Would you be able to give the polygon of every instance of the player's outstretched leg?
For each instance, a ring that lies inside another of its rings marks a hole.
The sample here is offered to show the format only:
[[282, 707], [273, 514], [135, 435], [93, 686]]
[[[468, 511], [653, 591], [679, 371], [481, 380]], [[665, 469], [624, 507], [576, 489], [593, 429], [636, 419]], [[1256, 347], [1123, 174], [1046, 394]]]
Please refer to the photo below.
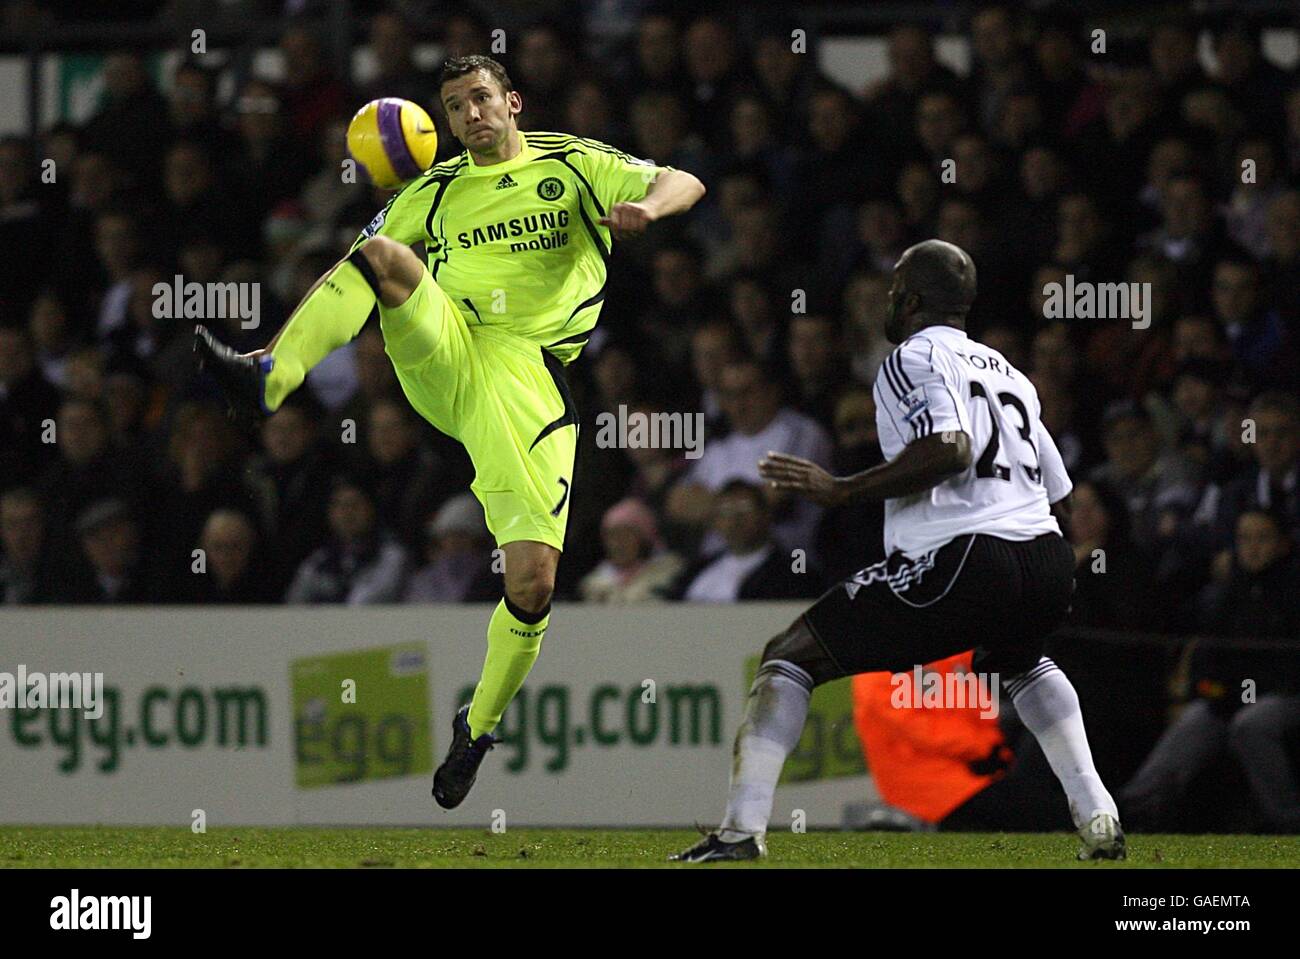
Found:
[[550, 545], [532, 541], [518, 541], [504, 544], [505, 595], [493, 614], [488, 626], [488, 651], [472, 703], [458, 711], [453, 728], [453, 740], [445, 761], [434, 774], [433, 795], [439, 805], [450, 810], [460, 804], [474, 784], [479, 766], [496, 740], [492, 734], [510, 702], [521, 687], [538, 656], [549, 618], [559, 551]]
[[425, 267], [411, 250], [383, 236], [370, 239], [326, 273], [316, 283], [266, 350], [244, 356], [220, 343], [204, 326], [196, 327], [194, 349], [200, 369], [211, 371], [237, 420], [254, 423], [274, 412], [303, 381], [308, 371], [334, 350], [351, 341], [360, 331], [378, 301], [391, 308], [404, 302], [418, 285]]
[[768, 643], [747, 700], [745, 714], [735, 740], [727, 806], [721, 826], [692, 847], [670, 858], [675, 861], [692, 862], [734, 861], [756, 859], [766, 855], [765, 835], [773, 804], [775, 788], [787, 756], [794, 749], [802, 733], [813, 687], [840, 675], [821, 650], [802, 618]]
[[1084, 727], [1079, 700], [1073, 685], [1051, 659], [1043, 656], [1035, 666], [1002, 683], [1024, 725], [1033, 733], [1066, 793], [1072, 817], [1083, 845], [1078, 857], [1082, 860], [1097, 859], [1122, 859], [1126, 858], [1125, 837], [1119, 823], [1117, 806], [1096, 771]]

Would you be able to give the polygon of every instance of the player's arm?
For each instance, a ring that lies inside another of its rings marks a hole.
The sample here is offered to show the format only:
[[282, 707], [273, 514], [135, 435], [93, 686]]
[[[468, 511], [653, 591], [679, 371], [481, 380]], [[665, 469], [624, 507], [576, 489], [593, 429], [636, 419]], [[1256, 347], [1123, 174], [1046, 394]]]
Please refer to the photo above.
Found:
[[760, 473], [776, 487], [803, 494], [826, 506], [861, 500], [882, 500], [919, 494], [968, 469], [972, 461], [971, 428], [965, 409], [955, 398], [961, 389], [959, 376], [923, 342], [900, 345], [883, 363], [876, 387], [879, 428], [893, 430], [904, 445], [900, 454], [891, 460], [852, 476], [835, 477], [805, 459], [771, 452], [759, 465]]
[[848, 502], [864, 500], [881, 500], [912, 495], [931, 489], [951, 476], [966, 471], [972, 460], [970, 437], [962, 430], [928, 435], [909, 444], [896, 459], [850, 476], [835, 477], [811, 461], [781, 453], [772, 452], [759, 463], [759, 473], [777, 489], [799, 493], [825, 506], [837, 506]]
[[1050, 511], [1057, 520], [1063, 535], [1067, 540], [1071, 540], [1072, 494], [1068, 494], [1062, 499], [1050, 504]]
[[643, 232], [649, 224], [659, 219], [687, 211], [705, 194], [705, 188], [698, 178], [689, 173], [634, 157], [599, 141], [582, 140], [582, 148], [573, 158], [590, 183], [596, 197], [605, 213], [599, 219], [599, 224], [609, 229], [616, 239]]
[[653, 180], [644, 198], [640, 201], [620, 202], [612, 207], [607, 215], [599, 220], [600, 224], [609, 227], [616, 238], [642, 233], [653, 222], [661, 218], [685, 212], [693, 207], [705, 194], [705, 187], [699, 179], [686, 171], [671, 169], [662, 172]]

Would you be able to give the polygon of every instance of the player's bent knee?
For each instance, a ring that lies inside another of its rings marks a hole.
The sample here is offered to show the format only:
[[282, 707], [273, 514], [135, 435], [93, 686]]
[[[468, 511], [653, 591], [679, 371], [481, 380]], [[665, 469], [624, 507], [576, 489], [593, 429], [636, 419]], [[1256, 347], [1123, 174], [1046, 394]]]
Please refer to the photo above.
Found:
[[422, 278], [424, 266], [412, 250], [402, 244], [387, 237], [377, 236], [368, 240], [358, 248], [358, 252], [368, 264], [379, 287], [376, 293], [383, 305], [391, 307], [400, 305], [413, 293]]
[[780, 660], [798, 666], [811, 676], [815, 686], [844, 675], [829, 657], [813, 635], [803, 618], [799, 617], [784, 631], [771, 639], [765, 647], [761, 659], [762, 663]]
[[544, 544], [527, 541], [507, 543], [505, 547], [505, 571], [504, 582], [506, 597], [513, 604], [532, 613], [539, 613], [545, 610], [550, 602], [554, 591], [559, 551]]
[[389, 276], [398, 255], [396, 251], [401, 245], [387, 237], [377, 236], [366, 240], [358, 247], [357, 251], [367, 262], [377, 277], [381, 280]]
[[535, 569], [520, 575], [508, 577], [505, 591], [507, 599], [516, 607], [530, 614], [537, 614], [543, 612], [551, 601], [554, 589], [554, 574], [542, 569]]
[[1038, 666], [1043, 657], [1043, 648], [1041, 643], [1029, 643], [1011, 647], [991, 649], [987, 647], [977, 647], [974, 654], [971, 668], [974, 673], [983, 676], [995, 676], [1003, 683], [1023, 675]]
[[551, 601], [553, 590], [547, 587], [540, 586], [513, 591], [507, 591], [507, 595], [515, 606], [530, 614], [536, 615], [544, 612]]

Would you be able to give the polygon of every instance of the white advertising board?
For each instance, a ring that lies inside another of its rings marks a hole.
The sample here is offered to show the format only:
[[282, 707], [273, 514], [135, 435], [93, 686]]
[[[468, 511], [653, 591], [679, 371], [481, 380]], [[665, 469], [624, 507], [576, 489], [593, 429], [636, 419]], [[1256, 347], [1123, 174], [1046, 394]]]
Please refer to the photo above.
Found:
[[[446, 750], [452, 716], [477, 679], [484, 652], [488, 606], [417, 606], [374, 608], [73, 608], [0, 611], [0, 673], [103, 673], [105, 709], [97, 720], [76, 709], [0, 709], [0, 823], [189, 824], [194, 810], [203, 810], [209, 824], [488, 824], [498, 809], [511, 826], [681, 826], [716, 823], [724, 805], [734, 731], [741, 716], [753, 662], [765, 642], [801, 611], [797, 605], [757, 603], [724, 607], [665, 605], [620, 608], [558, 606], [537, 664], [498, 732], [504, 740], [489, 756], [471, 797], [452, 813], [437, 808], [430, 795], [431, 771]], [[802, 808], [809, 826], [838, 826], [843, 804], [871, 797], [843, 682], [818, 689], [807, 732], [777, 793], [774, 829]]]

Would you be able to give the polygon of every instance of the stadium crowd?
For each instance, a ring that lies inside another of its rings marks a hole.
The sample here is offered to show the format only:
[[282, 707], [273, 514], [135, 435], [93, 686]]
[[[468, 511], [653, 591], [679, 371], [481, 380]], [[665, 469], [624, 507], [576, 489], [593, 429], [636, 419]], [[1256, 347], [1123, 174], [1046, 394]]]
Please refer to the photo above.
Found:
[[[912, 24], [888, 32], [888, 76], [850, 90], [821, 74], [815, 52], [792, 49], [793, 22], [734, 20], [677, 4], [581, 4], [587, 19], [518, 21], [502, 58], [524, 100], [521, 129], [570, 131], [697, 174], [710, 190], [696, 211], [618, 246], [599, 332], [569, 372], [583, 424], [559, 596], [598, 602], [807, 598], [882, 555], [880, 507], [821, 508], [777, 498], [760, 484], [755, 462], [769, 449], [797, 453], [844, 474], [880, 462], [871, 382], [889, 349], [882, 330], [893, 261], [912, 242], [935, 235], [969, 250], [981, 276], [969, 330], [1034, 380], [1050, 428], [1075, 479], [1076, 625], [1230, 637], [1300, 636], [1300, 81], [1262, 56], [1258, 28], [1243, 20], [1170, 20], [1099, 55], [1082, 21], [991, 4], [969, 19], [972, 70], [962, 77], [935, 59], [935, 38]], [[438, 42], [448, 56], [491, 51], [490, 24], [459, 3], [414, 23], [407, 4], [366, 3], [356, 26], [376, 65], [364, 82], [333, 74], [318, 24], [307, 18], [278, 37], [284, 75], [275, 80], [186, 60], [160, 82], [137, 50], [114, 50], [105, 61], [103, 104], [90, 122], [0, 142], [0, 594], [2, 603], [358, 603], [496, 600], [500, 577], [463, 449], [416, 418], [399, 391], [376, 322], [327, 360], [254, 437], [228, 423], [212, 384], [191, 374], [192, 317], [157, 308], [156, 283], [260, 282], [258, 324], [204, 316], [228, 343], [258, 349], [382, 206], [387, 196], [342, 176], [347, 117], [368, 98], [399, 95], [423, 103], [440, 123], [440, 160], [459, 152], [437, 104], [435, 74], [416, 67], [414, 43]], [[1261, 693], [1300, 690], [1296, 652], [1233, 652], [1206, 646], [1185, 665], [1201, 728], [1236, 743], [1225, 695], [1241, 676], [1260, 677]], [[701, 457], [673, 448], [609, 448], [596, 425], [618, 413], [700, 415], [707, 431]], [[1048, 293], [1051, 284], [1149, 283], [1145, 316], [1061, 317]], [[1202, 69], [1196, 44], [1209, 28], [1216, 71]]]
[[[786, 22], [747, 35], [725, 18], [651, 9], [613, 34], [545, 20], [522, 28], [506, 61], [525, 100], [522, 129], [565, 129], [698, 173], [711, 190], [700, 210], [626, 245], [614, 262], [600, 333], [571, 372], [585, 415], [563, 590], [600, 601], [669, 596], [718, 600], [807, 596], [879, 553], [879, 509], [821, 510], [757, 494], [756, 460], [769, 448], [798, 453], [844, 473], [878, 461], [871, 382], [888, 347], [881, 329], [893, 261], [910, 242], [935, 234], [972, 252], [982, 281], [970, 329], [1031, 376], [1079, 489], [1080, 620], [1093, 624], [1285, 635], [1298, 625], [1292, 543], [1300, 516], [1296, 338], [1300, 316], [1300, 90], [1295, 78], [1264, 60], [1250, 25], [1233, 20], [1213, 30], [1217, 74], [1202, 71], [1191, 20], [1159, 24], [1145, 46], [1094, 56], [1079, 23], [987, 6], [970, 21], [974, 69], [963, 79], [939, 63], [922, 28], [900, 25], [888, 35], [889, 76], [864, 90], [845, 90], [817, 71], [815, 54], [795, 52]], [[416, 421], [399, 396], [376, 328], [330, 359], [253, 443], [226, 425], [209, 386], [190, 375], [190, 318], [160, 307], [155, 284], [260, 281], [258, 323], [215, 320], [239, 346], [260, 347], [318, 275], [347, 248], [386, 197], [343, 177], [345, 123], [353, 107], [380, 94], [414, 98], [438, 113], [434, 77], [413, 65], [413, 24], [381, 8], [365, 27], [378, 72], [362, 84], [332, 75], [314, 23], [291, 26], [280, 39], [284, 77], [245, 76], [230, 103], [218, 102], [218, 73], [187, 60], [159, 87], [136, 52], [108, 56], [102, 109], [83, 127], [53, 126], [35, 143], [9, 137], [0, 153], [6, 271], [0, 369], [4, 438], [4, 595], [6, 601], [447, 601], [492, 594], [491, 564], [450, 558], [490, 553], [460, 448]], [[595, 422], [619, 411], [702, 414], [707, 430], [703, 457], [687, 460], [684, 450], [602, 448]], [[1149, 283], [1146, 319], [1050, 318], [1049, 283]], [[462, 12], [441, 18], [431, 36], [452, 55], [489, 49], [488, 25]], [[212, 575], [194, 573], [193, 548], [212, 555]], [[460, 151], [444, 127], [440, 159]]]

